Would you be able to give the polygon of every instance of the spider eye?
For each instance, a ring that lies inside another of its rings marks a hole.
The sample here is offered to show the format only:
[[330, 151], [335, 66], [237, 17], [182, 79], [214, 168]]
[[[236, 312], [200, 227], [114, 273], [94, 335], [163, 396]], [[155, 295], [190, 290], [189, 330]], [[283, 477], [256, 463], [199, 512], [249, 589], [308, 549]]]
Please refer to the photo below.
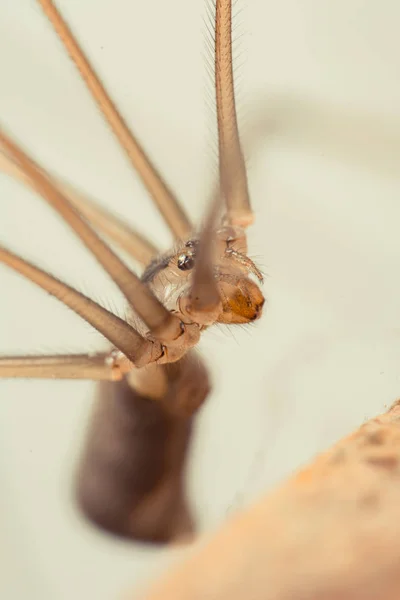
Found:
[[179, 269], [184, 271], [192, 269], [194, 265], [194, 259], [192, 255], [188, 254], [181, 254], [178, 258], [177, 265]]

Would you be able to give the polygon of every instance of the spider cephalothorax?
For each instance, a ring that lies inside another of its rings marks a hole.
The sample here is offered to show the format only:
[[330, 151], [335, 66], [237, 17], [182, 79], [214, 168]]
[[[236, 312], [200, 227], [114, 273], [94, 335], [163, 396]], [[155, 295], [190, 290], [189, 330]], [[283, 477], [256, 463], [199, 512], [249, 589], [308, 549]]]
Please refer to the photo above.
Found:
[[244, 324], [260, 318], [264, 301], [259, 285], [263, 282], [262, 274], [254, 263], [246, 254], [246, 243], [244, 230], [239, 227], [221, 227], [216, 231], [213, 256], [213, 272], [220, 300], [211, 310], [192, 310], [192, 282], [198, 258], [199, 238], [192, 238], [177, 247], [174, 252], [154, 259], [146, 269], [141, 280], [146, 282], [164, 305], [173, 313], [180, 316], [185, 323], [197, 323], [203, 328], [217, 322], [229, 324]]

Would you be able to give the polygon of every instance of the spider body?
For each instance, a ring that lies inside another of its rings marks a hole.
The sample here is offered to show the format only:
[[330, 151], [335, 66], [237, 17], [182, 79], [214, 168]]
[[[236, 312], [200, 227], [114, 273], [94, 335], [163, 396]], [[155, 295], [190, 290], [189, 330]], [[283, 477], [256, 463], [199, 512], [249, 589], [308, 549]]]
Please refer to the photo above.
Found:
[[[195, 414], [207, 397], [211, 387], [206, 367], [194, 351], [202, 331], [216, 323], [231, 325], [251, 323], [261, 317], [264, 300], [260, 287], [263, 275], [247, 254], [246, 229], [254, 220], [250, 204], [246, 171], [237, 124], [232, 62], [232, 9], [230, 0], [217, 0], [215, 4], [215, 80], [219, 149], [219, 181], [215, 187], [202, 225], [196, 228], [164, 179], [156, 169], [111, 99], [68, 25], [52, 0], [37, 0], [82, 76], [89, 90], [130, 161], [138, 173], [175, 239], [173, 250], [163, 253], [144, 237], [74, 188], [50, 174], [21, 148], [9, 134], [0, 128], [0, 167], [41, 196], [64, 220], [112, 279], [125, 297], [129, 310], [128, 317], [122, 319], [59, 279], [4, 247], [0, 247], [0, 260], [61, 301], [101, 333], [110, 343], [110, 351], [96, 354], [0, 357], [0, 377], [45, 377], [100, 380], [97, 399], [77, 477], [77, 496], [80, 507], [91, 521], [114, 534], [141, 540], [167, 542], [193, 532], [193, 522], [185, 493], [185, 470]], [[113, 249], [108, 240], [125, 250], [145, 268], [141, 278], [132, 271]]]

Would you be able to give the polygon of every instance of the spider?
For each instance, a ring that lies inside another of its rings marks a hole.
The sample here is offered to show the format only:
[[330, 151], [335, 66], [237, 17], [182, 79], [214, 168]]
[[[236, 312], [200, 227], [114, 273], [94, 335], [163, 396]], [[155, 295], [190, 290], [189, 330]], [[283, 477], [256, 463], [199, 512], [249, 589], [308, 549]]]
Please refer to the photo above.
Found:
[[[120, 536], [151, 542], [170, 542], [192, 533], [195, 527], [185, 491], [185, 472], [195, 416], [209, 394], [211, 385], [206, 367], [195, 350], [203, 331], [217, 323], [230, 325], [251, 323], [261, 318], [264, 302], [261, 272], [248, 255], [246, 229], [254, 220], [249, 196], [246, 169], [238, 131], [232, 61], [232, 8], [230, 0], [215, 0], [215, 93], [218, 125], [219, 179], [212, 191], [204, 220], [198, 228], [192, 224], [184, 209], [122, 117], [57, 7], [51, 0], [37, 0], [82, 76], [90, 92], [175, 238], [174, 247], [164, 254], [142, 235], [72, 187], [48, 172], [26, 152], [4, 128], [0, 130], [1, 168], [41, 196], [64, 220], [113, 280], [126, 299], [129, 310], [124, 320], [61, 280], [4, 247], [0, 247], [0, 261], [61, 301], [102, 334], [110, 344], [110, 351], [87, 354], [1, 357], [0, 377], [23, 377], [99, 380], [98, 395], [77, 477], [76, 494], [79, 505], [86, 516], [101, 528]], [[134, 273], [104, 239], [119, 246], [145, 267], [141, 277]]]

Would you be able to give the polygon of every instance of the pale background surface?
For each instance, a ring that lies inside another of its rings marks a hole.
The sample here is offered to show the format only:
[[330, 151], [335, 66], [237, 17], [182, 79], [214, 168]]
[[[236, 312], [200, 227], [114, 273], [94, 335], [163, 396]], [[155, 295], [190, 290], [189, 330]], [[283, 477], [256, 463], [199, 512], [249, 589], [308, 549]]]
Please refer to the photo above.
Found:
[[[240, 0], [237, 4], [240, 41], [240, 98], [247, 152], [250, 158], [250, 182], [257, 222], [250, 232], [250, 250], [266, 273], [265, 291], [268, 301], [264, 319], [255, 327], [230, 331], [214, 329], [205, 336], [201, 349], [213, 366], [215, 390], [201, 417], [193, 458], [190, 484], [203, 528], [211, 531], [230, 511], [240, 508], [328, 445], [400, 396], [400, 176], [400, 42], [398, 36], [400, 6], [397, 0], [280, 0]], [[89, 528], [75, 513], [71, 499], [71, 480], [93, 394], [93, 384], [81, 382], [4, 381], [0, 383], [0, 597], [18, 600], [110, 599], [153, 576], [169, 553], [117, 542]], [[212, 96], [212, 86], [204, 65], [204, 0], [58, 0], [61, 7], [134, 130], [196, 218], [203, 210], [213, 172], [212, 120], [204, 101]], [[0, 120], [38, 159], [125, 216], [166, 248], [169, 238], [159, 217], [98, 114], [80, 80], [34, 0], [0, 0]], [[112, 284], [45, 203], [6, 178], [1, 176], [0, 241], [42, 265], [110, 307], [123, 307]], [[0, 353], [96, 350], [102, 346], [101, 337], [55, 301], [3, 267], [0, 271]]]

